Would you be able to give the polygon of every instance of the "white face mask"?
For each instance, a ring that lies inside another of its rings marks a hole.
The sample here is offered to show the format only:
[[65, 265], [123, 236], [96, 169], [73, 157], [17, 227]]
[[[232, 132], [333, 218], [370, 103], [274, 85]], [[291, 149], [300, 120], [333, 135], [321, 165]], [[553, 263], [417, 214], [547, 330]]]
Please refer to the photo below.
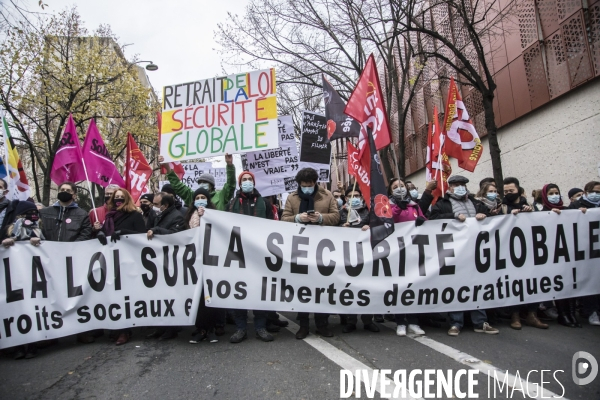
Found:
[[162, 213], [161, 212], [160, 208], [155, 206], [153, 206], [153, 210], [158, 214]]

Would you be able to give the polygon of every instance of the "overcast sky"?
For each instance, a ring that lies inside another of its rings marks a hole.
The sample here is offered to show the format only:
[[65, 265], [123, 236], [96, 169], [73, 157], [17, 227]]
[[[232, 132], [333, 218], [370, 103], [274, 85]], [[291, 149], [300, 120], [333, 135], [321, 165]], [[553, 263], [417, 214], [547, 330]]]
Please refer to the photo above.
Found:
[[[131, 44], [125, 48], [125, 56], [131, 60], [136, 53], [140, 60], [150, 60], [159, 66], [159, 70], [147, 73], [154, 88], [161, 95], [163, 86], [213, 77], [221, 73], [220, 57], [214, 49], [217, 46], [213, 39], [217, 24], [227, 21], [227, 11], [243, 15], [248, 0], [77, 0], [43, 0], [48, 5], [47, 12], [61, 11], [75, 4], [88, 30], [92, 31], [102, 24], [109, 24], [122, 45]], [[28, 0], [30, 9], [37, 9], [37, 0]]]

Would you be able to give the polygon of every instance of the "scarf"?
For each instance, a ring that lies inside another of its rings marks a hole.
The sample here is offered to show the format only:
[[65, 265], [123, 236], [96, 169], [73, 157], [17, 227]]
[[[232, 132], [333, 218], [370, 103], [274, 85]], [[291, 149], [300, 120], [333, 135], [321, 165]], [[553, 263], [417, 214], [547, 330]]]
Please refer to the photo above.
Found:
[[472, 201], [468, 198], [468, 194], [461, 197], [457, 196], [453, 193], [448, 193], [450, 201], [452, 205], [452, 210], [455, 216], [462, 214], [468, 217], [475, 217], [476, 213], [475, 207]]
[[566, 208], [563, 204], [562, 197], [559, 202], [555, 204], [549, 202], [548, 199], [547, 194], [549, 190], [553, 188], [557, 188], [558, 189], [557, 185], [553, 184], [547, 184], [543, 186], [541, 197], [542, 195], [542, 202], [545, 208], [546, 208], [550, 210], [555, 209], [559, 209], [561, 210]]
[[245, 214], [243, 204], [245, 198], [248, 202], [249, 208], [249, 213], [248, 215], [257, 217], [266, 218], [266, 205], [264, 199], [260, 196], [256, 190], [254, 190], [250, 193], [245, 193], [240, 190], [237, 196], [234, 200], [232, 207], [232, 212], [241, 214]]
[[412, 198], [408, 192], [407, 191], [407, 195], [403, 198], [401, 197], [397, 197], [393, 195], [390, 197], [390, 201], [392, 204], [396, 204], [400, 209], [405, 210], [406, 210], [409, 204], [413, 203], [413, 202]]
[[492, 201], [490, 200], [486, 197], [476, 198], [480, 201], [487, 206], [489, 210], [493, 210], [497, 208], [499, 204], [497, 200]]
[[300, 214], [306, 212], [310, 210], [314, 210], [314, 200], [315, 196], [318, 191], [318, 188], [315, 184], [315, 187], [313, 193], [309, 195], [310, 194], [304, 194], [301, 189], [301, 186], [298, 186], [297, 193], [300, 198], [300, 202], [299, 211]]
[[25, 218], [18, 218], [15, 222], [12, 228], [11, 236], [14, 237], [17, 241], [24, 240], [28, 240], [34, 237], [44, 240], [45, 238], [40, 228], [39, 223], [33, 223], [30, 225], [25, 225]]
[[121, 211], [113, 210], [107, 213], [103, 227], [103, 230], [106, 236], [112, 235], [115, 231], [115, 227], [120, 220], [127, 214]]
[[589, 199], [585, 193], [583, 196], [582, 194], [582, 198], [589, 203], [595, 205], [595, 207], [600, 207], [600, 201], [598, 202], [594, 202]]

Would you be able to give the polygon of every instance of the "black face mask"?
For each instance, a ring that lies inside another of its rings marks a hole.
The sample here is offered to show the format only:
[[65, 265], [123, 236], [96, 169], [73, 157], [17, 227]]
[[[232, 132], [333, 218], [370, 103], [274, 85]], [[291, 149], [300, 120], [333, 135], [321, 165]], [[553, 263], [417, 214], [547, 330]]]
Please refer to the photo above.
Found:
[[140, 207], [143, 212], [147, 212], [149, 211], [151, 206], [148, 204], [141, 204]]
[[109, 201], [111, 196], [105, 196], [105, 203], [107, 204]]
[[118, 207], [122, 206], [124, 204], [124, 200], [122, 199], [115, 199], [114, 202], [115, 206]]
[[25, 215], [25, 219], [29, 220], [33, 222], [37, 222], [39, 219], [39, 215], [36, 213], [29, 213]]
[[59, 192], [57, 196], [58, 200], [64, 203], [71, 201], [73, 198], [73, 194], [66, 192]]
[[518, 193], [510, 193], [503, 196], [506, 198], [507, 202], [512, 203], [516, 202], [520, 197], [520, 194]]

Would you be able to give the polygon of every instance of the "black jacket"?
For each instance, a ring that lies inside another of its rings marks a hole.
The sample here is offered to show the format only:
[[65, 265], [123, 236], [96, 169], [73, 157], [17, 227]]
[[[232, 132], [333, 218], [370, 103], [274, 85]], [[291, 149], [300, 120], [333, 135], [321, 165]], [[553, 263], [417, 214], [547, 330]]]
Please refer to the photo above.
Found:
[[[369, 225], [370, 220], [370, 216], [369, 211], [367, 207], [361, 207], [360, 209], [356, 209], [361, 219], [360, 223], [356, 225], [350, 225], [350, 227], [357, 228], [361, 228], [366, 225]], [[348, 205], [347, 208], [340, 210], [340, 226], [343, 226], [347, 221], [349, 210], [348, 212]]]
[[[241, 190], [238, 190], [236, 194], [229, 202], [226, 207], [225, 211], [229, 212], [233, 212], [234, 207], [235, 203], [239, 203], [241, 200], [240, 210], [242, 214], [250, 216], [255, 216], [255, 211], [253, 208], [260, 198], [264, 201], [265, 207], [265, 218], [270, 220], [274, 219], [272, 203], [268, 199], [261, 196], [259, 192], [255, 189], [253, 189], [252, 193], [248, 194], [243, 193]], [[250, 201], [255, 199], [256, 197], [256, 201]]]
[[184, 219], [179, 210], [173, 205], [164, 211], [158, 216], [156, 217], [154, 227], [150, 228], [154, 234], [159, 234], [164, 235], [178, 232], [184, 229]]
[[[455, 219], [451, 201], [448, 193], [446, 193], [443, 198], [439, 198], [436, 204], [432, 208], [429, 218], [430, 220], [441, 219]], [[473, 197], [473, 195], [469, 194], [468, 199], [473, 202], [477, 214], [478, 213], [485, 214], [487, 217], [489, 214], [489, 210], [487, 206]]]
[[429, 208], [434, 199], [433, 194], [432, 196], [432, 191], [428, 190], [426, 190], [422, 193], [421, 197], [417, 202], [423, 214], [424, 215], [425, 215], [429, 212]]
[[597, 208], [596, 205], [587, 201], [582, 197], [580, 199], [571, 203], [568, 207], [568, 209], [591, 208]]
[[506, 215], [510, 214], [513, 210], [521, 210], [526, 206], [530, 206], [525, 197], [521, 196], [518, 203], [510, 203], [506, 202], [506, 198], [504, 198], [500, 208], [500, 214], [506, 214]]
[[0, 230], [0, 242], [8, 237], [7, 230], [10, 225], [14, 223], [16, 217], [15, 213], [17, 205], [19, 204], [20, 200], [15, 200], [11, 201], [5, 198], [0, 201], [0, 213], [4, 213], [4, 218], [1, 225]]
[[[134, 211], [127, 213], [121, 218], [115, 222], [114, 231], [120, 233], [120, 235], [133, 234], [142, 233], [146, 233], [147, 231], [145, 223], [141, 213], [137, 211]], [[103, 230], [106, 225], [106, 223], [103, 227]]]
[[142, 216], [144, 220], [146, 225], [146, 229], [149, 230], [155, 226], [156, 214], [156, 213], [151, 207], [146, 213], [142, 213]]
[[42, 231], [45, 239], [49, 241], [72, 242], [88, 240], [92, 238], [92, 227], [90, 221], [88, 212], [78, 207], [74, 201], [68, 207], [61, 207], [58, 201], [53, 205], [42, 209], [39, 213], [42, 226]]

